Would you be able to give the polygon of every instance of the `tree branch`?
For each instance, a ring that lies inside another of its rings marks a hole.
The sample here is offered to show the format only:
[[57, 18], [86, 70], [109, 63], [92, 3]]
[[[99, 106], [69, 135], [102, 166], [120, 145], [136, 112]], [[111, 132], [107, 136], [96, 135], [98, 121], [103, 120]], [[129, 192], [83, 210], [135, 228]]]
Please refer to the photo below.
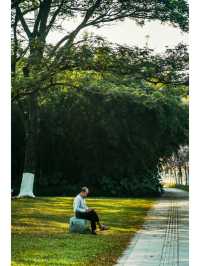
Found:
[[56, 19], [56, 18], [60, 11], [63, 5], [65, 0], [62, 0], [60, 4], [54, 13], [48, 25], [47, 24], [46, 35], [47, 35], [52, 27]]
[[41, 15], [40, 24], [39, 31], [40, 37], [41, 35], [44, 39], [46, 36], [46, 34], [47, 22], [50, 10], [52, 2], [52, 0], [44, 0], [43, 5], [41, 7], [42, 14]]
[[27, 52], [29, 48], [29, 46], [28, 44], [21, 54], [19, 58], [18, 56], [16, 59], [16, 63], [17, 62], [26, 55]]
[[69, 34], [65, 35], [55, 46], [52, 52], [52, 54], [54, 54], [56, 50], [60, 47], [61, 44], [67, 40], [68, 40], [68, 45], [71, 44], [81, 29], [82, 29], [87, 26], [88, 26], [87, 23], [90, 18], [94, 12], [100, 5], [102, 0], [97, 0], [94, 5], [89, 8], [86, 13], [83, 20], [82, 21], [79, 25], [74, 31]]
[[33, 36], [36, 36], [38, 32], [38, 28], [41, 18], [41, 9], [42, 9], [40, 4], [38, 15], [37, 13], [37, 17], [34, 24], [33, 31]]
[[[13, 103], [15, 101], [19, 100], [19, 98], [27, 96], [30, 96], [39, 91], [43, 91], [48, 89], [54, 86], [65, 86], [69, 85], [69, 84], [60, 82], [55, 82], [57, 83], [51, 83], [46, 86], [42, 88], [40, 87], [33, 90], [19, 93], [12, 97], [11, 102]], [[77, 87], [73, 86], [70, 84], [70, 85], [71, 87], [75, 88]]]
[[183, 85], [188, 86], [189, 84], [189, 79], [182, 81], [176, 81], [178, 82], [173, 81], [169, 81], [163, 80], [153, 81], [149, 79], [146, 79], [146, 81], [155, 85], [156, 85], [160, 83], [162, 83], [166, 85]]
[[25, 1], [26, 0], [12, 0], [11, 3], [11, 7], [12, 9], [16, 7], [21, 3]]
[[13, 28], [14, 34], [14, 45], [13, 54], [11, 67], [12, 75], [15, 76], [16, 72], [17, 55], [18, 47], [17, 31], [18, 16], [18, 12], [16, 12], [15, 16], [15, 20]]
[[30, 31], [28, 26], [25, 20], [21, 10], [19, 6], [17, 4], [16, 9], [17, 13], [18, 12], [19, 19], [22, 25], [24, 30], [26, 33], [28, 38], [31, 39], [32, 35], [31, 31]]

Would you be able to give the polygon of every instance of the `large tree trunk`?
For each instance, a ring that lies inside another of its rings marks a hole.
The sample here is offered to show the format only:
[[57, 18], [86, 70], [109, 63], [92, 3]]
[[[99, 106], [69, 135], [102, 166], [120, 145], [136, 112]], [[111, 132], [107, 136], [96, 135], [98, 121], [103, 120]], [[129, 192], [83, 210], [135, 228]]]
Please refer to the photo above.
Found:
[[31, 96], [28, 101], [28, 111], [26, 125], [26, 146], [25, 157], [24, 168], [24, 172], [27, 172], [35, 174], [36, 164], [36, 156], [37, 136], [38, 127], [37, 118], [38, 120], [37, 111], [37, 95], [35, 94]]
[[[32, 33], [30, 31], [27, 25], [25, 20], [20, 19], [29, 40], [29, 50], [30, 52], [27, 64], [23, 69], [24, 74], [24, 78], [28, 80], [28, 79], [32, 74], [33, 80], [36, 76], [35, 82], [29, 84], [30, 88], [27, 88], [27, 92], [32, 90], [32, 92], [27, 99], [27, 116], [25, 128], [26, 132], [26, 146], [25, 151], [24, 172], [27, 172], [35, 174], [36, 172], [36, 160], [37, 156], [36, 152], [37, 150], [38, 124], [38, 98], [37, 87], [41, 85], [37, 85], [37, 77], [40, 77], [40, 72], [41, 72], [44, 50], [46, 42], [46, 29], [47, 25], [48, 17], [50, 11], [52, 0], [46, 0], [40, 3], [39, 10], [35, 10], [35, 22]], [[20, 17], [21, 12], [19, 6], [17, 9], [17, 13]], [[15, 70], [15, 64], [12, 69]], [[15, 37], [17, 42], [16, 35]]]
[[[27, 107], [28, 107], [27, 113], [26, 128], [26, 149], [25, 153], [24, 172], [29, 172], [35, 174], [36, 170], [36, 163], [37, 139], [39, 130], [38, 119], [38, 96], [37, 87], [38, 85], [36, 80], [36, 83], [31, 84], [29, 84], [35, 88], [33, 88], [33, 92], [27, 99], [28, 103]], [[42, 44], [40, 48], [42, 49], [30, 49], [30, 54], [28, 62], [26, 69], [27, 73], [23, 73], [29, 76], [31, 71], [32, 70], [33, 70], [35, 74], [40, 71], [40, 64], [42, 61], [43, 56], [44, 44]]]

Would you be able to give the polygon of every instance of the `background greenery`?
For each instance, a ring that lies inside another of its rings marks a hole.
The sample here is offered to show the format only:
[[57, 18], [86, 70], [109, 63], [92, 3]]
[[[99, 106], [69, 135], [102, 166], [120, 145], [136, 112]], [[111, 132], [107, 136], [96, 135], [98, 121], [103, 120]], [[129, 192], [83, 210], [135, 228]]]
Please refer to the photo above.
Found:
[[[178, 97], [149, 88], [146, 93], [143, 89], [122, 86], [104, 85], [100, 83], [86, 88], [68, 90], [64, 87], [55, 89], [47, 98], [41, 96], [39, 116], [40, 118], [37, 145], [37, 166], [35, 188], [36, 195], [73, 195], [79, 186], [87, 184], [95, 195], [115, 195], [120, 196], [125, 195], [129, 196], [154, 195], [160, 192], [159, 173], [159, 158], [167, 157], [182, 144], [187, 143], [188, 133], [188, 107]], [[12, 109], [16, 114], [13, 118], [13, 136], [12, 146], [13, 162], [12, 167], [14, 179], [20, 181], [24, 154], [24, 135], [23, 122], [18, 109]], [[14, 187], [18, 186], [20, 182], [15, 182]]]
[[[79, 186], [88, 185], [94, 195], [127, 196], [157, 195], [161, 192], [160, 177], [160, 164], [177, 152], [180, 146], [188, 143], [188, 54], [186, 45], [180, 44], [173, 48], [167, 48], [163, 54], [157, 54], [146, 46], [142, 48], [110, 43], [99, 36], [87, 34], [80, 36], [80, 31], [89, 27], [100, 27], [110, 22], [132, 19], [140, 26], [151, 20], [167, 22], [183, 31], [188, 32], [188, 4], [186, 0], [146, 1], [137, 1], [83, 0], [79, 1], [63, 0], [11, 0], [12, 52], [12, 186], [14, 194], [18, 194], [23, 171], [35, 174], [35, 183], [34, 194], [39, 195], [73, 195]], [[60, 31], [64, 36], [54, 45], [47, 43], [49, 32]], [[76, 28], [61, 29], [61, 21], [80, 18]]]

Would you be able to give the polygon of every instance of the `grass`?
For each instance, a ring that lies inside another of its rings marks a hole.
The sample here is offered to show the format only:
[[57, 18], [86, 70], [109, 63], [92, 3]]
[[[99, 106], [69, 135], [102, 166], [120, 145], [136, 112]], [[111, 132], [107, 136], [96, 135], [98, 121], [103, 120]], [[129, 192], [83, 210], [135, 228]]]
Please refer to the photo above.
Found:
[[178, 188], [189, 192], [189, 185], [176, 185], [176, 188]]
[[72, 203], [73, 199], [68, 197], [38, 197], [34, 199], [27, 198], [15, 199], [12, 200], [12, 266], [65, 266], [78, 265], [91, 266], [102, 265], [106, 266], [113, 265], [126, 247], [130, 239], [133, 235], [142, 225], [147, 211], [154, 203], [154, 199], [127, 199], [105, 198], [91, 198], [87, 200], [89, 206], [96, 209], [104, 223], [110, 226], [110, 230], [106, 231], [98, 232], [98, 236], [88, 234], [81, 235], [68, 233], [69, 219], [73, 215], [72, 208]]
[[166, 184], [165, 187], [172, 188], [176, 188], [190, 192], [189, 191], [189, 185], [174, 184]]

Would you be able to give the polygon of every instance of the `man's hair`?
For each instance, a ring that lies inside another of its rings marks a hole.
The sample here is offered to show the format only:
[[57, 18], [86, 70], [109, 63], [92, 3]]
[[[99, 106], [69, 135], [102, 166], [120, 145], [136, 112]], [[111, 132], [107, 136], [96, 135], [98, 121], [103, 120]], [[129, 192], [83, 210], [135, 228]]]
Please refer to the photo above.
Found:
[[88, 192], [90, 190], [85, 186], [81, 188], [81, 192]]

